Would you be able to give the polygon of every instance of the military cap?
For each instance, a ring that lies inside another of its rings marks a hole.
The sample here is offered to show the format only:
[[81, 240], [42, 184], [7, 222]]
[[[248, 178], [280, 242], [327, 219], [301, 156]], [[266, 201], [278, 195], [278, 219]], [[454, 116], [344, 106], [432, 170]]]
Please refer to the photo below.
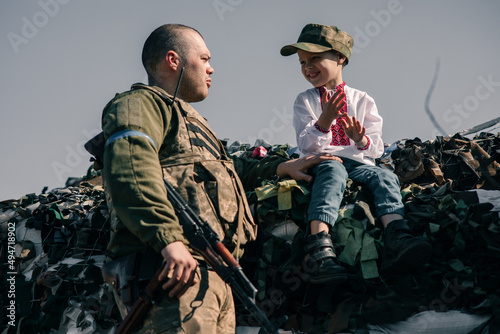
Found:
[[310, 23], [303, 28], [296, 43], [282, 47], [280, 52], [282, 56], [288, 56], [296, 53], [298, 48], [299, 49], [310, 52], [323, 52], [331, 50], [337, 51], [343, 54], [346, 58], [345, 64], [347, 64], [351, 55], [353, 44], [354, 44], [353, 39], [350, 35], [335, 26], [328, 26]]

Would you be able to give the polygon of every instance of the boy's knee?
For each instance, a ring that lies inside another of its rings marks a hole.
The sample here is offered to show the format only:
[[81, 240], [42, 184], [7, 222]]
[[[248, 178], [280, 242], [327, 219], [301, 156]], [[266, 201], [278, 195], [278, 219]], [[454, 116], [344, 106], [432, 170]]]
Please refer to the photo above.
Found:
[[382, 177], [389, 183], [399, 187], [400, 183], [399, 182], [398, 176], [393, 172], [388, 170], [382, 169], [383, 172], [381, 176]]
[[378, 167], [377, 167], [369, 169], [369, 175], [368, 173], [370, 179], [377, 183], [392, 184], [399, 185], [399, 180], [396, 174], [386, 169]]
[[316, 173], [332, 172], [333, 173], [345, 175], [347, 178], [347, 172], [344, 166], [341, 162], [334, 160], [326, 160], [328, 161], [323, 161], [317, 165], [315, 169]]

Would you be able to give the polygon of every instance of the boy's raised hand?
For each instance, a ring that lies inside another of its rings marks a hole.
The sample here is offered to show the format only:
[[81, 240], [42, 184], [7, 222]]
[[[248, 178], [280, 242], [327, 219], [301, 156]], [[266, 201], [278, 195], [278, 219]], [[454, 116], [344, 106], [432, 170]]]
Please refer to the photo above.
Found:
[[340, 123], [348, 137], [355, 142], [358, 147], [362, 147], [366, 145], [365, 140], [365, 127], [362, 127], [359, 121], [353, 116], [352, 119], [349, 115], [345, 115], [340, 119]]
[[318, 120], [318, 125], [325, 129], [329, 129], [333, 121], [342, 115], [341, 111], [345, 104], [345, 93], [341, 90], [339, 88], [329, 100], [326, 91], [322, 97], [322, 107], [323, 111]]

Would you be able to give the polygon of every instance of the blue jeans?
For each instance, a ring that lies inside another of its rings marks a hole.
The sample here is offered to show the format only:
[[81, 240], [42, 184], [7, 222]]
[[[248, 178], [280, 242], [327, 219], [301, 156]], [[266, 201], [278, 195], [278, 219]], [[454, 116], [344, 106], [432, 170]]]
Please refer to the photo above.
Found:
[[319, 220], [326, 223], [331, 226], [335, 224], [346, 186], [346, 182], [348, 178], [362, 183], [369, 188], [373, 195], [377, 218], [387, 214], [399, 214], [404, 217], [404, 205], [401, 198], [399, 181], [396, 175], [392, 172], [377, 166], [368, 165], [346, 158], [342, 158], [342, 163], [331, 160], [322, 162], [314, 167], [313, 171], [314, 181], [312, 189], [308, 212], [308, 221]]

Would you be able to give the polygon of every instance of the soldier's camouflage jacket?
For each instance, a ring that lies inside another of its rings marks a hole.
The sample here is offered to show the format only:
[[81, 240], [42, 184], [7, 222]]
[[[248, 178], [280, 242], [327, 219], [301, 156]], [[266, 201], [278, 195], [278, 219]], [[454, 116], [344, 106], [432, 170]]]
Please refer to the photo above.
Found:
[[[236, 256], [241, 255], [240, 248], [248, 241], [256, 238], [256, 230], [240, 179], [237, 175], [232, 159], [228, 157], [223, 146], [205, 120], [187, 103], [177, 98], [172, 106], [172, 97], [158, 87], [135, 84], [130, 91], [118, 95], [108, 103], [103, 112], [102, 126], [106, 142], [103, 175], [112, 222], [112, 234], [108, 249], [116, 258], [149, 247], [158, 252], [168, 244], [175, 241], [181, 241], [188, 245], [174, 210], [167, 198], [163, 178], [173, 185], [194, 211], [213, 228], [226, 245]], [[238, 169], [245, 169], [244, 180], [255, 183], [256, 175], [267, 177], [275, 174], [277, 164], [284, 160], [273, 156], [269, 161], [240, 161], [236, 163]]]

